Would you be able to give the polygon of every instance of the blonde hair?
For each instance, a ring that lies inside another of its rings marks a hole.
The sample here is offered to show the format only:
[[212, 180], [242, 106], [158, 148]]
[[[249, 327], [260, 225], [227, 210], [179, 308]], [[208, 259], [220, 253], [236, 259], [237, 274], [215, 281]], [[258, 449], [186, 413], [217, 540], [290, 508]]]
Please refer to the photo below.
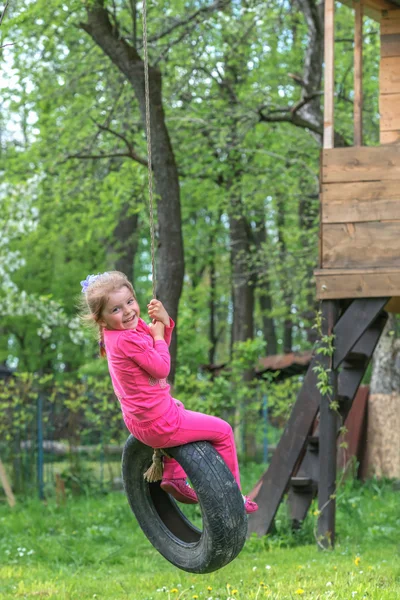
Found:
[[100, 347], [100, 355], [105, 358], [106, 354], [104, 344], [104, 333], [103, 328], [100, 324], [101, 317], [110, 293], [120, 290], [123, 287], [127, 287], [136, 299], [136, 295], [133, 287], [126, 275], [118, 271], [111, 271], [96, 275], [86, 288], [81, 303], [83, 321], [97, 325], [98, 331], [98, 339]]

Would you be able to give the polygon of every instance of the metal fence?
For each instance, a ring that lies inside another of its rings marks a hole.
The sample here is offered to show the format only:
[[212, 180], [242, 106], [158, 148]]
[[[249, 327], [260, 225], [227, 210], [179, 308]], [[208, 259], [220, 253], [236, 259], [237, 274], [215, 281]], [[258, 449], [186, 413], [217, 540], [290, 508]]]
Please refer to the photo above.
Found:
[[[122, 488], [120, 465], [123, 446], [129, 434], [124, 425], [119, 405], [113, 393], [108, 376], [88, 380], [55, 381], [54, 377], [29, 374], [12, 375], [8, 373], [2, 377], [0, 372], [0, 457], [13, 490], [17, 495], [43, 498], [55, 495], [61, 500], [69, 494], [90, 494]], [[255, 452], [251, 458], [266, 463], [280, 435], [280, 430], [270, 424], [268, 415], [267, 396], [259, 393], [255, 417], [252, 421], [255, 428], [251, 435], [251, 446]], [[0, 487], [0, 501], [3, 492]]]
[[123, 445], [128, 435], [122, 419], [119, 406], [110, 389], [92, 390], [87, 382], [80, 382], [67, 386], [55, 385], [53, 381], [42, 382], [32, 377], [24, 379], [7, 377], [0, 382], [0, 456], [15, 494], [44, 497], [58, 493], [62, 495], [101, 492], [120, 487], [120, 462]]

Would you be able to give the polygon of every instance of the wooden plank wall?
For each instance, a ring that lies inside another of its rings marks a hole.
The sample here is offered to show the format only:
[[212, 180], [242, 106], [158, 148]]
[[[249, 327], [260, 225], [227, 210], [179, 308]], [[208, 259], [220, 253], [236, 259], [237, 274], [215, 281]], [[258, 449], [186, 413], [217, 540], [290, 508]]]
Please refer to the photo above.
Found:
[[321, 269], [399, 269], [400, 273], [400, 145], [386, 145], [378, 147], [361, 147], [328, 149], [322, 151], [321, 212]]
[[381, 50], [380, 73], [380, 95], [379, 99], [380, 113], [380, 140], [381, 144], [387, 144], [400, 143], [400, 9], [385, 12], [381, 21]]
[[[380, 147], [326, 148], [322, 151], [321, 169], [321, 196], [320, 269], [315, 272], [318, 299], [370, 297], [388, 297], [400, 301], [400, 8], [392, 8], [380, 12], [381, 40], [380, 81]], [[361, 130], [356, 129], [355, 144], [361, 144]], [[364, 7], [370, 7], [370, 0], [366, 0]], [[400, 302], [393, 311], [400, 312]]]

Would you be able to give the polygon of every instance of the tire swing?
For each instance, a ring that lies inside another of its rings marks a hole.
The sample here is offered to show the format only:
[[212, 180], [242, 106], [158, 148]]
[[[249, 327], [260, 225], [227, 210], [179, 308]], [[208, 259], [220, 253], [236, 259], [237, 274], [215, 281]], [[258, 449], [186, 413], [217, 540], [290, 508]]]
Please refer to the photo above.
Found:
[[[122, 479], [129, 504], [141, 528], [154, 547], [172, 564], [185, 571], [195, 573], [207, 573], [217, 570], [232, 561], [243, 548], [247, 533], [247, 519], [242, 495], [232, 474], [219, 454], [209, 442], [201, 441], [171, 448], [164, 452], [176, 460], [183, 467], [197, 494], [203, 520], [203, 531], [200, 530], [191, 523], [179, 508], [177, 502], [160, 488], [161, 473], [155, 474], [161, 464], [160, 451], [145, 445], [131, 435], [125, 445], [122, 458]], [[149, 198], [149, 213], [151, 240], [151, 257], [153, 297], [156, 298], [155, 263], [155, 241], [153, 208], [151, 140], [146, 11], [146, 0], [143, 0], [143, 36], [146, 127], [148, 158]]]
[[200, 530], [191, 523], [179, 508], [177, 502], [160, 488], [160, 481], [150, 483], [144, 479], [144, 474], [152, 462], [153, 450], [130, 435], [125, 445], [122, 460], [122, 476], [126, 495], [131, 508], [142, 530], [154, 547], [171, 563], [182, 570], [193, 573], [207, 573], [217, 570], [231, 562], [243, 548], [247, 533], [247, 518], [241, 493], [232, 474], [221, 457], [209, 442], [201, 441], [167, 449], [168, 454], [182, 466], [196, 491], [203, 518], [203, 531]]

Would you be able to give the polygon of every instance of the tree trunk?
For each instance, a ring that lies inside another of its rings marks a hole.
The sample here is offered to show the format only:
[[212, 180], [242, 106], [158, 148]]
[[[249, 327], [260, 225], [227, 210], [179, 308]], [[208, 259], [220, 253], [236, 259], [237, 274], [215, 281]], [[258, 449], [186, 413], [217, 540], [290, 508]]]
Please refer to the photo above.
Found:
[[[232, 349], [235, 343], [243, 342], [254, 337], [254, 277], [249, 267], [250, 255], [250, 227], [244, 214], [241, 199], [236, 190], [231, 187], [230, 210], [229, 216], [231, 256], [233, 317], [231, 341]], [[246, 414], [246, 423], [244, 422], [245, 406], [241, 401], [236, 407], [234, 428], [236, 445], [239, 452], [254, 457], [255, 449], [253, 432], [249, 436], [248, 431], [252, 429], [251, 417]], [[251, 382], [253, 375], [253, 369], [243, 370], [242, 382]]]
[[[305, 54], [302, 82], [302, 91], [301, 100], [310, 99], [296, 112], [299, 117], [315, 129], [320, 129], [322, 133], [323, 117], [321, 107], [321, 98], [318, 93], [321, 89], [322, 76], [323, 70], [324, 36], [324, 2], [317, 3], [315, 0], [297, 0], [301, 10], [305, 18], [308, 30], [308, 41]], [[314, 135], [320, 143], [321, 135]]]
[[[211, 251], [210, 262], [209, 269], [210, 267], [210, 287], [209, 310], [209, 339], [210, 343], [209, 354], [209, 364], [212, 365], [215, 361], [216, 349], [218, 338], [216, 331], [216, 279], [215, 258], [214, 253], [215, 252]], [[211, 249], [212, 247], [210, 243]]]
[[266, 355], [269, 356], [276, 355], [278, 351], [278, 348], [276, 332], [274, 320], [272, 317], [268, 316], [272, 309], [272, 298], [266, 283], [264, 283], [264, 289], [261, 289], [259, 295], [259, 301], [262, 315], [263, 333], [264, 339], [266, 342]]
[[[287, 311], [287, 315], [284, 320], [283, 329], [283, 353], [289, 353], [292, 351], [293, 323], [291, 315], [293, 296], [290, 273], [286, 273], [285, 281], [283, 289], [283, 298]], [[287, 252], [286, 243], [283, 235], [283, 231], [285, 219], [285, 209], [283, 199], [279, 197], [278, 201], [277, 212], [277, 222], [279, 246], [280, 265], [284, 265], [287, 264]]]
[[396, 319], [391, 313], [373, 357], [373, 366], [368, 404], [368, 445], [367, 449], [368, 455], [368, 469], [369, 475], [375, 475], [379, 477], [400, 478], [400, 340], [396, 335]]
[[242, 207], [241, 200], [238, 196], [236, 191], [233, 191], [231, 197], [229, 221], [230, 227], [231, 260], [232, 278], [232, 299], [233, 305], [232, 344], [252, 338], [254, 334], [254, 278], [249, 267], [250, 252], [249, 227], [246, 217], [242, 213]]
[[[135, 279], [134, 268], [134, 262], [139, 243], [138, 229], [139, 217], [138, 213], [128, 215], [129, 205], [125, 204], [122, 208], [119, 220], [114, 230], [114, 237], [116, 242], [114, 246], [110, 251], [111, 257], [116, 270], [120, 271], [126, 274], [129, 279], [134, 283]], [[112, 257], [113, 253], [118, 255], [114, 260]]]
[[[184, 259], [181, 220], [180, 193], [177, 166], [165, 120], [162, 98], [162, 77], [159, 69], [149, 66], [150, 109], [151, 137], [152, 143], [151, 148], [156, 192], [158, 196], [157, 209], [158, 224], [157, 283], [157, 295], [163, 302], [171, 317], [177, 322], [179, 300], [182, 290], [184, 271]], [[115, 25], [111, 24], [108, 11], [104, 8], [102, 0], [98, 0], [87, 6], [87, 22], [79, 24], [81, 28], [87, 32], [113, 63], [124, 75], [133, 88], [139, 107], [143, 124], [146, 119], [144, 64], [137, 51], [124, 40]], [[170, 349], [171, 355], [171, 370], [170, 377], [172, 381], [175, 375], [177, 340], [174, 334]]]
[[268, 259], [264, 248], [267, 241], [267, 236], [263, 212], [255, 216], [256, 222], [256, 227], [253, 233], [254, 240], [256, 245], [258, 254], [257, 265], [262, 264], [262, 269], [257, 268], [257, 285], [259, 301], [261, 312], [263, 332], [263, 337], [267, 344], [266, 351], [266, 355], [273, 355], [277, 354], [277, 339], [275, 325], [273, 318], [269, 316], [272, 309], [272, 300], [270, 288], [269, 271]]

